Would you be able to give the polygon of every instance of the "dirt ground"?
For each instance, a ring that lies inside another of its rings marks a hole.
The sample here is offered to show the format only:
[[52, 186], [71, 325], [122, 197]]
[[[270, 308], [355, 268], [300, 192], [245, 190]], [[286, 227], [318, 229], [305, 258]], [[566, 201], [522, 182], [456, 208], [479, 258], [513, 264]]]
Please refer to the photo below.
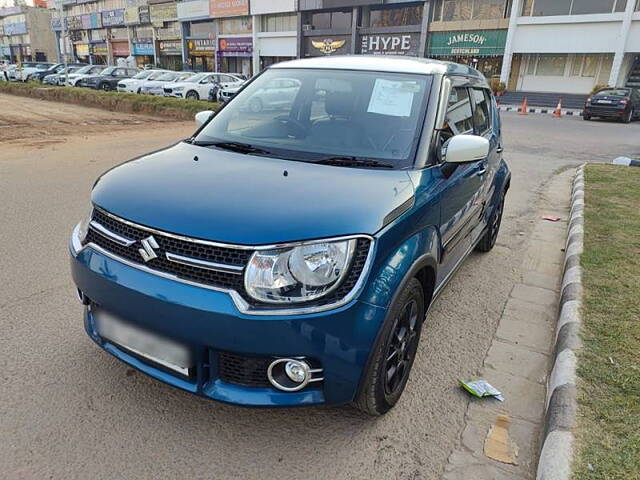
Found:
[[108, 478], [379, 479], [439, 479], [450, 455], [459, 444], [469, 398], [457, 385], [457, 379], [474, 377], [482, 366], [510, 291], [518, 280], [541, 190], [557, 169], [637, 151], [640, 122], [628, 125], [534, 116], [503, 115], [505, 156], [514, 174], [498, 244], [490, 254], [472, 254], [432, 308], [427, 320], [412, 377], [399, 405], [382, 419], [365, 418], [349, 407], [282, 410], [250, 410], [211, 402], [165, 385], [134, 371], [97, 348], [86, 336], [82, 326], [82, 314], [69, 273], [67, 243], [72, 227], [87, 210], [91, 186], [98, 175], [116, 164], [190, 136], [196, 125], [191, 122], [168, 122], [158, 118], [115, 113], [0, 94], [0, 268], [2, 283], [0, 290], [0, 459], [3, 478]]

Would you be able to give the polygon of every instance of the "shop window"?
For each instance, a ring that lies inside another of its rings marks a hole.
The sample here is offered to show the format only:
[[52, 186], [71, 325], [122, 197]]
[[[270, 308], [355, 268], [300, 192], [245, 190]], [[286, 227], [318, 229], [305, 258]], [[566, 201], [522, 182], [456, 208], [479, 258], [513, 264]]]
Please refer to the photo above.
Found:
[[297, 31], [297, 14], [290, 14], [288, 15], [265, 15], [261, 17], [261, 31], [266, 32], [276, 32]]
[[565, 15], [569, 15], [572, 0], [535, 0], [532, 11], [532, 16], [544, 16]]
[[581, 77], [595, 77], [597, 72], [600, 55], [585, 55], [583, 67]]
[[433, 4], [432, 11], [432, 15], [431, 20], [435, 22], [440, 21], [442, 20], [442, 16], [443, 0], [435, 0]]
[[573, 0], [573, 4], [571, 14], [586, 14], [605, 13], [609, 13], [613, 12], [615, 0]]
[[128, 39], [128, 35], [127, 30], [126, 28], [112, 28], [111, 31], [111, 38], [114, 39]]
[[584, 60], [584, 55], [575, 55], [573, 59], [572, 64], [570, 75], [573, 76], [580, 76], [581, 74], [582, 65]]
[[442, 18], [443, 21], [450, 21], [471, 20], [472, 6], [472, 0], [444, 0]]
[[549, 55], [546, 54], [538, 56], [538, 59], [536, 71], [536, 75], [541, 76], [564, 76], [565, 68], [567, 59], [567, 55]]
[[351, 29], [352, 13], [351, 11], [335, 11], [333, 12], [321, 12], [312, 14], [311, 19], [311, 23], [314, 29], [338, 29], [347, 30]]
[[472, 17], [474, 19], [488, 19], [503, 18], [504, 16], [505, 0], [474, 0], [473, 6]]
[[602, 56], [602, 62], [599, 74], [597, 79], [596, 84], [604, 85], [609, 83], [609, 78], [611, 73], [613, 61], [613, 54], [607, 54]]
[[535, 55], [528, 55], [527, 61], [527, 65], [526, 74], [529, 75], [534, 75], [536, 66], [537, 56]]
[[251, 17], [237, 17], [235, 18], [227, 18], [219, 20], [219, 26], [220, 34], [233, 34], [252, 33], [252, 22]]
[[468, 92], [466, 88], [457, 87], [452, 89], [449, 97], [446, 118], [446, 128], [444, 129], [445, 137], [450, 137], [455, 135], [473, 132], [473, 115]]
[[434, 21], [456, 21], [504, 18], [509, 10], [506, 5], [511, 3], [509, 0], [436, 0], [434, 4], [432, 19]]
[[134, 28], [134, 37], [137, 38], [144, 38], [148, 39], [153, 37], [153, 30], [151, 26], [137, 26], [135, 27]]
[[196, 37], [206, 37], [213, 36], [214, 28], [213, 22], [209, 21], [203, 22], [192, 22], [190, 25], [190, 35]]
[[404, 26], [407, 25], [421, 25], [422, 22], [423, 6], [412, 6], [410, 7], [393, 8], [383, 9], [371, 10], [370, 15], [370, 27], [376, 27]]
[[617, 0], [616, 3], [614, 10], [616, 12], [624, 12], [626, 8], [627, 2], [628, 0]]
[[636, 3], [635, 11], [640, 11], [640, 0], [638, 0], [637, 5]]

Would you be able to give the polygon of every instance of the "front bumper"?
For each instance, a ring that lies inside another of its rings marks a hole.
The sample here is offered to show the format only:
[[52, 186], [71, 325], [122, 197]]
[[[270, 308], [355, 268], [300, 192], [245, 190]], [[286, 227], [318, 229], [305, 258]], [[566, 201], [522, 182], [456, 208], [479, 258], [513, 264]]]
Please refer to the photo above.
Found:
[[[88, 247], [76, 253], [71, 247], [71, 269], [74, 282], [92, 303], [135, 325], [188, 346], [195, 359], [195, 374], [190, 378], [171, 373], [150, 362], [137, 357], [98, 336], [91, 307], [85, 310], [85, 328], [90, 337], [104, 349], [124, 362], [164, 382], [203, 397], [244, 406], [288, 406], [322, 404], [346, 404], [354, 399], [371, 349], [387, 310], [355, 300], [337, 309], [313, 314], [290, 316], [258, 316], [240, 313], [228, 294], [178, 282], [148, 273], [113, 259]], [[297, 392], [284, 392], [271, 387], [249, 387], [223, 381], [219, 378], [217, 364], [218, 352], [230, 352], [244, 356], [279, 357], [306, 357], [320, 363], [323, 373], [324, 381], [312, 384]]]

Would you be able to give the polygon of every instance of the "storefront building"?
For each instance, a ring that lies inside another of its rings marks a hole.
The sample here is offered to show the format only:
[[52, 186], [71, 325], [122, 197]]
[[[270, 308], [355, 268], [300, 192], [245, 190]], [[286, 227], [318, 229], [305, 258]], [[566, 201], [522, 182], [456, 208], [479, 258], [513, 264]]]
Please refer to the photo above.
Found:
[[13, 6], [0, 9], [0, 58], [13, 62], [34, 61], [54, 61], [56, 57], [55, 36], [51, 28], [52, 17], [51, 11], [45, 8], [24, 6]]
[[499, 79], [502, 67], [510, 15], [513, 0], [434, 0], [433, 4], [429, 29], [427, 56], [443, 60], [452, 61], [474, 67], [483, 73], [487, 79]]
[[255, 47], [253, 53], [253, 72], [258, 72], [276, 63], [296, 58], [298, 54], [297, 32], [298, 28], [298, 19], [295, 0], [252, 0], [250, 4], [250, 10], [253, 20], [253, 40]]
[[249, 76], [253, 74], [252, 58], [253, 54], [253, 21], [249, 14], [249, 0], [211, 0], [210, 9], [210, 15], [217, 20], [218, 31], [216, 57], [216, 72], [239, 73]]
[[640, 0], [514, 0], [501, 78], [506, 83], [509, 90], [587, 94], [598, 86], [623, 86], [630, 82], [629, 75], [640, 54]]
[[151, 24], [155, 35], [157, 55], [156, 63], [159, 67], [174, 70], [182, 70], [183, 66], [182, 31], [181, 25], [178, 21], [177, 6], [176, 2], [170, 2], [154, 0], [148, 0]]
[[210, 18], [210, 4], [209, 0], [193, 0], [178, 3], [178, 19], [181, 23], [182, 29], [182, 33], [185, 43], [183, 47], [184, 61], [186, 68], [199, 72], [210, 72], [215, 70], [216, 43], [216, 21]]
[[424, 56], [427, 37], [429, 2], [418, 1], [410, 2], [377, 0], [369, 2], [324, 0], [320, 2], [312, 0], [300, 0], [301, 19], [300, 56], [305, 57], [340, 54], [358, 54], [408, 56]]
[[156, 54], [153, 27], [150, 24], [150, 18], [149, 7], [146, 3], [146, 0], [127, 0], [124, 16], [125, 25], [127, 25], [130, 47], [130, 53], [135, 59], [136, 65], [140, 68], [144, 68], [145, 65], [151, 65], [156, 63]]

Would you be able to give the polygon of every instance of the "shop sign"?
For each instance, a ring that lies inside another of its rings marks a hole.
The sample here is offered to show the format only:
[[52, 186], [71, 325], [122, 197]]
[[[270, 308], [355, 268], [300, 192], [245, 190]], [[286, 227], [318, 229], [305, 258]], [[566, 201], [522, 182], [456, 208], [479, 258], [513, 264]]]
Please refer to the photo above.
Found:
[[218, 50], [221, 56], [252, 56], [253, 48], [252, 37], [233, 37], [229, 38], [220, 38], [218, 41]]
[[414, 33], [382, 34], [367, 34], [361, 36], [361, 54], [375, 54], [414, 56], [418, 55], [420, 37], [420, 33]]
[[10, 7], [0, 8], [0, 17], [3, 17], [16, 14], [21, 13], [21, 7], [19, 6], [12, 6]]
[[181, 55], [182, 51], [181, 41], [177, 40], [173, 40], [171, 41], [162, 41], [158, 42], [159, 44], [159, 50], [161, 54], [168, 55]]
[[125, 8], [124, 15], [124, 23], [127, 25], [131, 25], [140, 23], [139, 9], [136, 5], [135, 7], [131, 7]]
[[124, 9], [116, 9], [118, 10], [102, 11], [102, 25], [106, 27], [111, 26], [124, 25]]
[[305, 52], [306, 56], [322, 56], [336, 54], [349, 54], [351, 47], [351, 35], [336, 35], [338, 36], [324, 37], [305, 37]]
[[82, 20], [82, 16], [78, 15], [79, 16], [70, 16], [66, 17], [67, 29], [72, 30], [79, 30], [83, 29]]
[[91, 29], [97, 29], [102, 28], [103, 24], [102, 23], [102, 18], [100, 14], [100, 13], [95, 12], [97, 13], [90, 13], [90, 19]]
[[154, 4], [149, 6], [151, 22], [155, 24], [170, 21], [176, 20], [178, 16], [177, 13], [177, 5], [173, 1], [168, 3]]
[[132, 44], [133, 49], [132, 54], [135, 56], [141, 56], [145, 55], [152, 56], [154, 55], [154, 48], [153, 43], [150, 39], [149, 41], [143, 42], [138, 41], [138, 42]]
[[433, 56], [444, 55], [448, 56], [455, 55], [503, 55], [506, 41], [507, 30], [481, 30], [479, 31], [465, 31], [443, 32], [431, 33], [429, 40], [428, 56]]
[[8, 23], [4, 24], [4, 35], [10, 36], [13, 35], [19, 35], [27, 33], [27, 27], [25, 22], [18, 23]]
[[196, 0], [194, 1], [185, 1], [178, 3], [177, 8], [177, 15], [179, 20], [185, 20], [195, 18], [209, 17], [210, 5], [208, 0]]
[[75, 45], [76, 55], [79, 56], [84, 57], [88, 57], [89, 55], [89, 45], [87, 44], [77, 44]]
[[95, 43], [90, 46], [90, 50], [92, 54], [97, 55], [108, 55], [108, 48], [106, 43]]
[[211, 0], [210, 7], [211, 17], [216, 18], [224, 17], [245, 16], [249, 15], [249, 0]]
[[112, 52], [114, 56], [128, 56], [129, 54], [129, 46], [128, 41], [112, 41], [111, 44], [112, 48]]
[[151, 22], [150, 18], [150, 14], [149, 7], [147, 6], [140, 6], [139, 9], [139, 13], [140, 23], [143, 24], [149, 23]]
[[4, 46], [2, 47], [0, 47], [0, 53], [5, 56], [10, 56], [11, 54], [11, 52], [10, 47]]
[[216, 42], [212, 39], [195, 39], [187, 41], [189, 55], [194, 56], [213, 56], [215, 53], [215, 48]]

